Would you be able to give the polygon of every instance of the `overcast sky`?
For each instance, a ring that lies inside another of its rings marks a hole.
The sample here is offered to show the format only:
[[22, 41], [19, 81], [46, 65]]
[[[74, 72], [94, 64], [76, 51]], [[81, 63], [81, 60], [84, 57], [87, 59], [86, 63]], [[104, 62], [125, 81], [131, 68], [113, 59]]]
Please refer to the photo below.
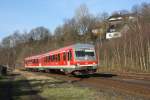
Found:
[[73, 17], [75, 9], [76, 9], [82, 4], [86, 4], [89, 9], [90, 12], [94, 14], [105, 12], [111, 13], [115, 11], [122, 10], [122, 9], [129, 10], [131, 9], [133, 5], [140, 4], [143, 2], [145, 2], [150, 3], [150, 0], [0, 0], [0, 40], [4, 37], [10, 35], [8, 34], [12, 34], [15, 30], [28, 31], [33, 28], [40, 26], [43, 26], [49, 29], [53, 32], [56, 27], [64, 22], [64, 19], [71, 18]]

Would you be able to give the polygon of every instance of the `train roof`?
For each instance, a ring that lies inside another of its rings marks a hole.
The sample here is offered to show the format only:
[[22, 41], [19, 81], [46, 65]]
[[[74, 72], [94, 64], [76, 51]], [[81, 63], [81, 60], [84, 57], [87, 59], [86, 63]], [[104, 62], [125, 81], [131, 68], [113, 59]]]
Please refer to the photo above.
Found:
[[58, 52], [64, 52], [65, 50], [73, 48], [73, 49], [78, 48], [94, 48], [94, 45], [90, 44], [80, 43], [76, 43], [78, 44], [75, 44], [61, 48], [54, 50], [41, 54], [35, 56], [31, 56], [24, 59], [30, 59], [37, 58], [48, 55], [51, 53], [54, 54]]
[[94, 45], [90, 44], [78, 43], [76, 44], [75, 44], [61, 48], [60, 48], [56, 50], [53, 51], [57, 51], [65, 49], [64, 50], [66, 49], [73, 48], [73, 49], [78, 48], [94, 48]]
[[84, 48], [82, 47], [87, 48], [94, 48], [94, 45], [90, 44], [76, 43], [78, 44], [70, 45], [74, 48]]

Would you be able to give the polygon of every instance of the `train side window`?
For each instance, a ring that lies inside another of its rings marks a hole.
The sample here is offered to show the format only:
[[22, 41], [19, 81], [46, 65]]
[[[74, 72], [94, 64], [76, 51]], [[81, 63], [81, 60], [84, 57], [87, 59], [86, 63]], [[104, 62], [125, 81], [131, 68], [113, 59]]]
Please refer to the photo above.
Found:
[[58, 55], [56, 53], [55, 57], [55, 61], [58, 61]]
[[53, 54], [51, 57], [52, 63], [53, 61]]
[[65, 62], [66, 58], [66, 52], [64, 52], [63, 55], [63, 59]]
[[52, 62], [52, 54], [50, 57], [50, 61]]
[[69, 57], [71, 61], [72, 58], [72, 53], [73, 52], [69, 51], [70, 56]]
[[72, 52], [70, 50], [68, 53], [68, 60], [69, 62], [72, 58]]
[[33, 63], [36, 63], [36, 59], [33, 59]]
[[52, 55], [52, 61], [55, 61], [55, 55]]
[[68, 51], [67, 55], [68, 57], [68, 62], [70, 60], [70, 56], [68, 55], [70, 55]]
[[60, 54], [57, 55], [57, 60], [60, 61]]
[[47, 62], [47, 58], [45, 56], [44, 58], [44, 62]]
[[35, 59], [35, 63], [38, 63], [38, 59]]
[[33, 60], [30, 60], [31, 65], [33, 62]]
[[32, 63], [35, 63], [35, 59], [33, 59]]
[[55, 55], [53, 55], [53, 61], [55, 61]]
[[51, 56], [48, 56], [49, 62], [51, 61]]
[[50, 56], [47, 56], [46, 58], [48, 63], [50, 60]]
[[46, 62], [48, 62], [48, 56], [46, 56]]

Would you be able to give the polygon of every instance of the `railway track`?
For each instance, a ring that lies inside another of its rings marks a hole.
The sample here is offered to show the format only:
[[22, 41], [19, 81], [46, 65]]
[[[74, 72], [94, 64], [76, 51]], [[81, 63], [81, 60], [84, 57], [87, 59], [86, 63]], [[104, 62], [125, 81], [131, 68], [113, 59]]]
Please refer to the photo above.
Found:
[[83, 86], [90, 87], [98, 89], [109, 90], [111, 90], [122, 93], [132, 95], [143, 97], [149, 99], [150, 99], [150, 77], [146, 75], [147, 76], [141, 75], [143, 76], [137, 75], [135, 75], [137, 77], [134, 77], [134, 75], [122, 75], [113, 74], [105, 73], [99, 73], [92, 75], [79, 77], [69, 76], [64, 75], [55, 73], [49, 73], [35, 72], [35, 74], [40, 75], [45, 75], [51, 77], [53, 77], [57, 79], [62, 80], [66, 82]]

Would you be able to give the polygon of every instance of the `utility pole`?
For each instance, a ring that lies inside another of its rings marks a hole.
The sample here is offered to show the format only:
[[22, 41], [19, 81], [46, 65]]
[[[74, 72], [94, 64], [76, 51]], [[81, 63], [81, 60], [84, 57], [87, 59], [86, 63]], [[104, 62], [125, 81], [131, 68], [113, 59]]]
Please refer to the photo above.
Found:
[[15, 68], [15, 60], [16, 52], [14, 47], [15, 45], [15, 40], [12, 38], [10, 41], [10, 50], [12, 50], [12, 66], [14, 70]]

